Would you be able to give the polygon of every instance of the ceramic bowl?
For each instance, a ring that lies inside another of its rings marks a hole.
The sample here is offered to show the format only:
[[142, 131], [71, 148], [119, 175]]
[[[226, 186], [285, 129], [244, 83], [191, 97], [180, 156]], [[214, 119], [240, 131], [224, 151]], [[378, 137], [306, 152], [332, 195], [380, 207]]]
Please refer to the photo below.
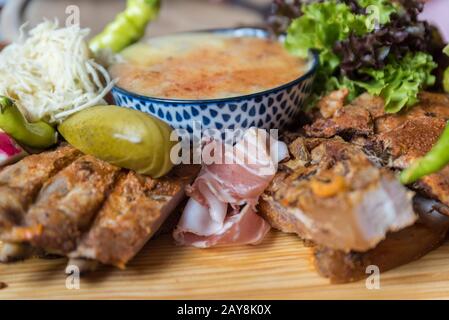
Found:
[[[316, 54], [311, 53], [308, 72], [293, 81], [272, 89], [248, 95], [220, 99], [204, 100], [182, 100], [154, 98], [137, 94], [116, 86], [111, 90], [116, 105], [133, 109], [148, 113], [166, 122], [176, 129], [185, 129], [191, 134], [199, 122], [202, 130], [211, 129], [247, 129], [253, 127], [268, 129], [281, 129], [296, 117], [310, 94], [319, 59]], [[269, 37], [268, 32], [262, 29], [254, 28], [233, 28], [231, 29], [217, 29], [197, 32], [217, 33], [237, 37], [254, 37], [265, 38]]]

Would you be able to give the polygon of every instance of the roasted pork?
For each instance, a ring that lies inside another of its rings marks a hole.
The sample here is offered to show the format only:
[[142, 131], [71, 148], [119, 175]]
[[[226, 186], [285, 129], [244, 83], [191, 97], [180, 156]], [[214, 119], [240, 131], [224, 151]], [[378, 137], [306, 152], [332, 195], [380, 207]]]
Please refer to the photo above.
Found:
[[306, 125], [304, 129], [307, 135], [311, 137], [330, 138], [337, 135], [345, 137], [360, 136], [366, 136], [374, 133], [374, 117], [382, 115], [384, 104], [382, 99], [377, 97], [372, 97], [366, 94], [361, 96], [348, 105], [344, 103], [346, 98], [345, 89], [331, 95], [336, 95], [339, 99], [338, 104], [330, 97], [324, 97], [317, 106], [320, 107], [312, 112], [312, 124]]
[[40, 154], [29, 156], [14, 164], [0, 170], [0, 229], [7, 228], [23, 223], [26, 211], [37, 195], [43, 184], [55, 174], [79, 157], [82, 154], [77, 150], [67, 145], [60, 147], [53, 151], [44, 152]]
[[198, 172], [198, 167], [181, 166], [174, 169], [168, 176], [156, 180], [149, 177], [143, 177], [133, 172], [129, 172], [121, 177], [113, 191], [98, 214], [92, 226], [83, 237], [78, 247], [69, 256], [76, 259], [93, 259], [105, 264], [110, 264], [122, 268], [138, 253], [143, 246], [155, 233], [169, 215], [184, 198], [184, 188], [191, 183]]
[[48, 253], [69, 256], [85, 269], [92, 267], [95, 262], [124, 267], [154, 234], [169, 215], [184, 200], [184, 189], [198, 174], [199, 168], [195, 166], [177, 166], [168, 176], [158, 179], [153, 179], [139, 175], [134, 172], [120, 169], [94, 157], [83, 154], [69, 146], [63, 146], [54, 151], [27, 157], [20, 162], [5, 168], [0, 173], [0, 202], [5, 207], [0, 212], [0, 216], [4, 222], [0, 231], [0, 262], [7, 262], [21, 259], [34, 254], [43, 255]]
[[313, 257], [313, 261], [317, 271], [324, 277], [329, 278], [332, 283], [345, 283], [366, 278], [370, 275], [368, 268], [370, 266], [374, 266], [378, 267], [380, 272], [384, 272], [391, 269], [418, 259], [442, 244], [445, 239], [449, 229], [449, 218], [439, 213], [434, 207], [440, 205], [431, 200], [418, 197], [414, 199], [414, 206], [415, 210], [419, 215], [419, 219], [414, 225], [397, 232], [388, 234], [385, 240], [379, 243], [374, 249], [364, 252], [346, 252], [332, 249], [328, 247], [320, 246], [312, 246]]
[[[385, 114], [384, 109], [383, 99], [365, 94], [361, 96], [348, 105], [339, 108], [331, 115], [327, 114], [328, 107], [323, 107], [325, 112], [316, 111], [311, 124], [305, 127], [306, 134], [310, 137], [328, 137], [340, 136], [349, 141], [363, 146], [366, 153], [378, 159], [383, 166], [393, 169], [403, 169], [409, 166], [413, 161], [427, 153], [438, 139], [449, 119], [449, 95], [437, 93], [422, 92], [420, 96], [420, 102], [416, 105], [409, 109], [397, 114]], [[449, 205], [449, 167], [441, 171], [423, 178], [411, 187], [419, 193]], [[363, 118], [359, 115], [363, 113]]]
[[[74, 250], [83, 231], [87, 230], [108, 194], [120, 169], [94, 157], [86, 155], [76, 160], [45, 183], [36, 200], [30, 207], [23, 222], [18, 224], [9, 230], [2, 233], [1, 240], [14, 243], [26, 242], [43, 249], [50, 253], [66, 254]], [[23, 176], [24, 181], [28, 180]]]
[[285, 232], [296, 233], [302, 238], [326, 247], [347, 252], [354, 250], [365, 251], [373, 248], [386, 237], [387, 232], [400, 230], [413, 224], [417, 218], [412, 207], [412, 192], [406, 190], [388, 170], [377, 168], [358, 146], [348, 143], [339, 138], [327, 139], [313, 139], [299, 138], [290, 145], [291, 160], [285, 163], [262, 198], [259, 208], [260, 213], [272, 226]]
[[31, 246], [26, 244], [18, 243], [20, 244], [14, 243], [7, 243], [0, 241], [0, 263], [15, 262], [13, 261], [21, 260], [25, 259], [34, 254], [39, 255], [39, 250], [37, 250]]
[[427, 153], [438, 139], [449, 118], [449, 95], [423, 92], [420, 96], [420, 103], [412, 108], [398, 114], [385, 114], [383, 99], [365, 94], [345, 106], [346, 90], [340, 90], [322, 99], [311, 116], [311, 121], [290, 145], [292, 159], [286, 163], [266, 192], [260, 205], [260, 210], [272, 226], [286, 232], [295, 233], [312, 245], [314, 264], [320, 274], [335, 283], [354, 281], [367, 277], [367, 266], [376, 265], [382, 272], [419, 258], [443, 243], [449, 229], [449, 219], [443, 215], [449, 215], [449, 168], [424, 178], [411, 187], [423, 196], [414, 196], [413, 209], [419, 217], [415, 224], [409, 193], [398, 183], [392, 174], [395, 170], [407, 167], [416, 159]]

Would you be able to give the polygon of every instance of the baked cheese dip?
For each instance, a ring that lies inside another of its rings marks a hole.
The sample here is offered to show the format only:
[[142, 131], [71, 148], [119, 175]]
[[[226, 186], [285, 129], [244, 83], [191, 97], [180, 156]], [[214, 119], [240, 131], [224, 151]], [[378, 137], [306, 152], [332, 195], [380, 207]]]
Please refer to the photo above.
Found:
[[308, 70], [308, 62], [289, 54], [280, 42], [262, 38], [248, 37], [234, 37], [220, 34], [186, 33], [149, 39], [138, 43], [124, 50], [119, 57], [120, 62], [113, 65], [110, 70], [113, 77], [118, 79], [118, 86], [131, 92], [155, 98], [191, 100], [219, 99], [252, 94], [275, 88], [288, 83], [298, 78]]

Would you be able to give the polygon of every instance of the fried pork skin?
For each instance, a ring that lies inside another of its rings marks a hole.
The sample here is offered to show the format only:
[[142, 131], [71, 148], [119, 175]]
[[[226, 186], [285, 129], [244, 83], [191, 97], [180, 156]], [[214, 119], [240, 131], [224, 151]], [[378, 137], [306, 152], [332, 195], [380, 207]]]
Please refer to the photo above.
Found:
[[62, 146], [55, 151], [27, 157], [19, 163], [5, 168], [0, 172], [1, 182], [0, 197], [7, 208], [13, 208], [1, 211], [5, 227], [0, 230], [0, 262], [8, 262], [24, 258], [36, 252], [64, 255], [70, 255], [72, 261], [90, 270], [93, 260], [122, 267], [135, 256], [145, 243], [152, 237], [169, 215], [184, 200], [184, 188], [198, 175], [199, 167], [193, 166], [181, 166], [176, 168], [166, 177], [159, 179], [152, 179], [121, 169], [88, 155], [84, 156], [72, 147]]
[[312, 246], [313, 256], [313, 261], [316, 269], [320, 275], [330, 279], [331, 283], [344, 283], [361, 280], [368, 277], [367, 268], [373, 265], [378, 267], [381, 273], [411, 262], [420, 258], [441, 245], [444, 241], [449, 229], [449, 218], [439, 213], [434, 207], [439, 205], [431, 200], [420, 198], [416, 198], [414, 202], [415, 211], [419, 214], [419, 219], [414, 225], [402, 230], [398, 232], [388, 234], [387, 238], [381, 242], [373, 249], [366, 252], [352, 252], [348, 253], [321, 246]]
[[[385, 114], [384, 109], [383, 99], [365, 94], [361, 96], [348, 105], [339, 108], [330, 115], [327, 111], [329, 107], [322, 106], [324, 112], [316, 111], [314, 115], [312, 124], [305, 127], [306, 134], [310, 137], [333, 137], [337, 135], [363, 146], [366, 152], [372, 154], [380, 160], [384, 166], [394, 169], [403, 169], [407, 167], [418, 158], [426, 154], [437, 141], [449, 119], [449, 94], [422, 92], [420, 96], [420, 102], [411, 108], [397, 114]], [[411, 186], [414, 190], [426, 196], [440, 201], [449, 206], [449, 166], [441, 171], [423, 178]]]
[[412, 193], [406, 190], [388, 170], [380, 169], [374, 166], [360, 148], [339, 138], [329, 139], [309, 139], [299, 138], [290, 145], [291, 160], [283, 166], [262, 198], [259, 207], [259, 213], [274, 227], [282, 231], [298, 234], [301, 238], [309, 240], [326, 247], [347, 252], [354, 250], [365, 251], [373, 248], [386, 237], [387, 232], [400, 230], [413, 224], [417, 218], [412, 207]]
[[0, 171], [0, 229], [8, 228], [18, 224], [23, 223], [26, 212], [29, 206], [35, 199], [43, 184], [55, 174], [79, 157], [81, 153], [72, 147], [66, 145], [60, 147], [53, 151], [44, 152], [40, 154], [30, 155], [18, 162], [5, 168]]
[[2, 234], [2, 240], [15, 243], [26, 242], [43, 249], [50, 253], [61, 254], [66, 254], [74, 250], [83, 231], [87, 230], [96, 214], [101, 207], [111, 188], [120, 169], [94, 157], [86, 155], [76, 160], [45, 183], [34, 204], [30, 206], [23, 223]]
[[[350, 104], [345, 104], [346, 95], [344, 91], [338, 91], [322, 100], [311, 116], [312, 123], [304, 127], [304, 132], [308, 138], [297, 139], [290, 147], [293, 158], [275, 179], [260, 205], [261, 211], [275, 227], [284, 231], [298, 234], [312, 246], [313, 258], [316, 269], [321, 275], [330, 279], [334, 283], [344, 283], [359, 280], [367, 277], [367, 266], [377, 265], [381, 271], [386, 271], [420, 258], [443, 243], [449, 229], [449, 219], [443, 215], [449, 215], [449, 207], [436, 200], [432, 200], [419, 196], [414, 197], [414, 210], [420, 217], [414, 225], [388, 233], [385, 238], [373, 248], [366, 250], [344, 250], [333, 244], [325, 223], [315, 224], [315, 216], [298, 215], [298, 210], [292, 210], [291, 201], [285, 200], [289, 192], [298, 193], [309, 193], [313, 187], [296, 187], [308, 171], [312, 170], [310, 149], [304, 141], [330, 141], [343, 138], [353, 147], [359, 147], [376, 166], [385, 168], [378, 171], [391, 176], [385, 170], [406, 168], [412, 161], [428, 152], [437, 140], [449, 118], [449, 95], [424, 92], [420, 94], [420, 103], [414, 107], [397, 114], [385, 114], [383, 99], [365, 94], [356, 99]], [[412, 187], [422, 195], [436, 199], [449, 204], [449, 168], [422, 179]], [[348, 183], [337, 182], [335, 171], [327, 181], [332, 188], [315, 188], [319, 194], [330, 195]], [[351, 164], [351, 157], [346, 157], [344, 168], [348, 176], [358, 177], [352, 173], [363, 162], [357, 161], [358, 165]], [[332, 219], [346, 205], [342, 204], [337, 207], [330, 206], [328, 212], [328, 222], [334, 223]], [[387, 191], [398, 201], [402, 192], [397, 185]], [[309, 233], [314, 225], [323, 227], [323, 232]], [[308, 207], [317, 206], [314, 201], [307, 200]], [[349, 191], [341, 190], [338, 198]], [[307, 179], [313, 178], [318, 173], [312, 173]], [[343, 233], [339, 236], [344, 238], [347, 234]], [[362, 174], [367, 179], [370, 174]], [[324, 202], [317, 205], [325, 206]], [[346, 221], [343, 215], [341, 221]], [[340, 230], [345, 230], [343, 225]]]
[[144, 245], [155, 233], [170, 214], [184, 198], [184, 188], [193, 181], [198, 172], [198, 167], [181, 166], [174, 169], [168, 176], [158, 179], [141, 176], [133, 172], [129, 172], [120, 178], [116, 186], [97, 216], [95, 221], [89, 231], [84, 235], [78, 248], [68, 256], [72, 258], [83, 258], [97, 260], [104, 264], [110, 264], [122, 268], [137, 254]]

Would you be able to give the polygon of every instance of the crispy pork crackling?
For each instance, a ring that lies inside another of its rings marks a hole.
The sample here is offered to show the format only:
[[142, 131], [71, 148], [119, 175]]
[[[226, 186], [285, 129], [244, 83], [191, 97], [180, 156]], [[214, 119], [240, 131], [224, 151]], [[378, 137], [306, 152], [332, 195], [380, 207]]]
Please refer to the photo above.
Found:
[[272, 226], [285, 232], [296, 233], [302, 238], [330, 248], [347, 252], [354, 250], [365, 251], [373, 248], [386, 237], [387, 233], [400, 230], [413, 224], [418, 219], [412, 208], [412, 193], [402, 186], [388, 170], [377, 168], [358, 146], [346, 142], [339, 138], [325, 139], [298, 138], [290, 146], [291, 160], [283, 165], [271, 185], [262, 197], [259, 208], [262, 215]]

